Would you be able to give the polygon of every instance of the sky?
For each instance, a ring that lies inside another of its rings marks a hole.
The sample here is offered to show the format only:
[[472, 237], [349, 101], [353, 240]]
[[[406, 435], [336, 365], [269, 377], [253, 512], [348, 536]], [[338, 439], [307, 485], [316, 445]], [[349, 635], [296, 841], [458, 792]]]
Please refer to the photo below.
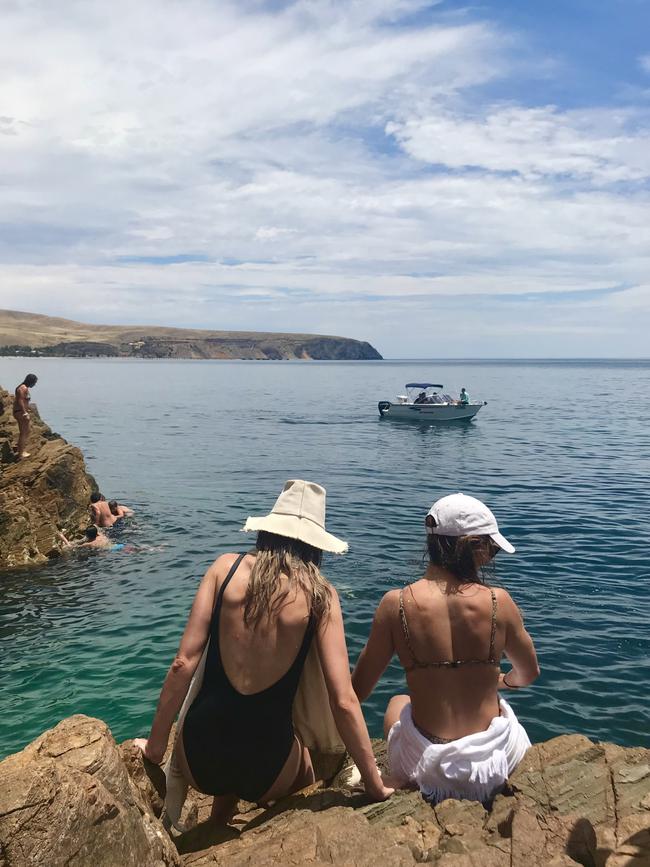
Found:
[[447, 0], [135, 0], [0, 0], [0, 307], [102, 323], [321, 333], [367, 339], [386, 357], [648, 357], [650, 317], [650, 4], [645, 0], [479, 0], [470, 4]]

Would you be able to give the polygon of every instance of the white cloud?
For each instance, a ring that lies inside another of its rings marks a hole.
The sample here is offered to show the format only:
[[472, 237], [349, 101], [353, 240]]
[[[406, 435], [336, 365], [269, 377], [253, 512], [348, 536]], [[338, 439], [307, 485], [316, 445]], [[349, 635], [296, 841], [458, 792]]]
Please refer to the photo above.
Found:
[[630, 112], [560, 112], [555, 107], [529, 108], [518, 106], [505, 106], [496, 108], [480, 118], [459, 117], [443, 112], [387, 125], [387, 132], [395, 136], [411, 156], [424, 162], [442, 164], [451, 168], [476, 167], [499, 172], [516, 172], [527, 176], [550, 175], [568, 175], [603, 182], [641, 180], [650, 176], [650, 125], [647, 117], [644, 129], [628, 129], [637, 118]]
[[[0, 305], [99, 321], [152, 322], [358, 334], [399, 355], [427, 337], [396, 337], [395, 322], [410, 321], [417, 330], [428, 318], [417, 310], [459, 295], [514, 298], [522, 294], [590, 291], [618, 285], [646, 286], [650, 263], [647, 223], [650, 164], [647, 118], [639, 108], [567, 110], [501, 102], [477, 110], [477, 89], [497, 80], [508, 89], [511, 37], [488, 23], [446, 23], [425, 0], [300, 0], [272, 13], [260, 2], [144, 0], [66, 4], [65, 16], [55, 5], [37, 1], [10, 5], [5, 14], [0, 77]], [[479, 327], [507, 329], [489, 306], [476, 314]], [[164, 265], [159, 260], [181, 255], [200, 261]], [[548, 310], [535, 326], [553, 332]], [[509, 329], [522, 321], [509, 307]], [[630, 300], [615, 315], [632, 315]], [[585, 331], [600, 333], [596, 320]]]

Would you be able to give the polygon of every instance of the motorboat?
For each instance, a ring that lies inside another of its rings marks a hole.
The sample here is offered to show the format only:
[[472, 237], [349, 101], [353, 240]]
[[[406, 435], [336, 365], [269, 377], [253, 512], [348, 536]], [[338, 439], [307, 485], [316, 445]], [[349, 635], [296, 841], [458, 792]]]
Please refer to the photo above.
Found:
[[439, 422], [466, 421], [472, 419], [486, 402], [472, 402], [464, 403], [443, 392], [444, 385], [424, 382], [425, 383], [406, 383], [405, 388], [407, 393], [398, 395], [395, 403], [385, 400], [379, 401], [378, 408], [381, 417], [416, 420], [431, 422]]

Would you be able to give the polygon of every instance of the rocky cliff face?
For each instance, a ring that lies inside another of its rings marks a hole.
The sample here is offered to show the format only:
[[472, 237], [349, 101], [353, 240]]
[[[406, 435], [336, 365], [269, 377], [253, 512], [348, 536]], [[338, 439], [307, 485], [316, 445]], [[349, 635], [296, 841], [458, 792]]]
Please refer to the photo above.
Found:
[[[595, 743], [580, 735], [563, 736], [533, 747], [514, 774], [506, 792], [497, 796], [490, 812], [477, 803], [448, 800], [432, 809], [416, 792], [399, 792], [383, 804], [368, 804], [366, 797], [336, 786], [317, 784], [266, 809], [241, 802], [236, 816], [228, 827], [214, 828], [207, 821], [210, 798], [192, 794], [183, 816], [188, 830], [170, 840], [159, 821], [162, 782], [160, 769], [145, 765], [131, 741], [118, 748], [104, 722], [77, 715], [60, 723], [20, 752], [0, 763], [0, 864], [7, 867], [81, 867], [85, 865], [131, 867], [254, 867], [297, 865], [361, 867], [403, 867], [426, 862], [445, 867], [566, 867], [577, 864], [593, 867], [642, 867], [650, 864], [650, 751]], [[379, 764], [384, 758], [382, 742], [375, 744]]]
[[12, 450], [17, 438], [17, 424], [12, 414], [13, 396], [0, 387], [0, 569], [43, 562], [60, 552], [61, 544], [57, 536], [58, 529], [73, 534], [89, 525], [88, 507], [90, 495], [97, 487], [95, 480], [86, 471], [82, 453], [49, 428], [41, 419], [35, 406], [31, 410], [31, 430], [27, 450], [31, 453], [29, 458], [17, 461]]

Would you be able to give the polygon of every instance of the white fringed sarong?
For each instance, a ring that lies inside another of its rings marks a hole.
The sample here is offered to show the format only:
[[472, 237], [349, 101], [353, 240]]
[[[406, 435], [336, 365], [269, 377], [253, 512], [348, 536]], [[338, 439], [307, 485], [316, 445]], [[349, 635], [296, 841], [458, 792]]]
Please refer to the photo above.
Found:
[[491, 799], [520, 761], [531, 744], [527, 734], [510, 706], [504, 699], [500, 699], [501, 715], [493, 718], [487, 729], [443, 744], [432, 743], [416, 728], [413, 722], [410, 703], [404, 707], [399, 720], [392, 727], [388, 735], [388, 760], [391, 775], [399, 785], [416, 785], [427, 800], [435, 804], [447, 798], [487, 801]]

